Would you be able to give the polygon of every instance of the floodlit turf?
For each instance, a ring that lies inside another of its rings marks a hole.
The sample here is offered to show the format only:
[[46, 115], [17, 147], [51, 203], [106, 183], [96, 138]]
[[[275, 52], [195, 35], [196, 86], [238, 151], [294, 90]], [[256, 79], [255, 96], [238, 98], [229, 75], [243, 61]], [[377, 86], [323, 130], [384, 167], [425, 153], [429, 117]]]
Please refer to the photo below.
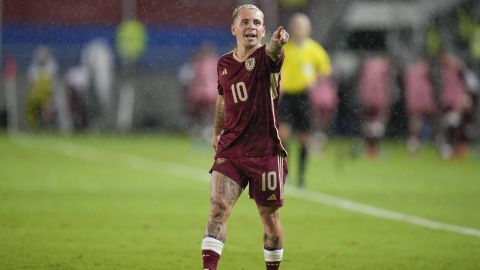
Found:
[[[184, 137], [161, 135], [135, 136], [76, 136], [69, 138], [50, 136], [18, 136], [11, 138], [0, 134], [0, 269], [201, 269], [200, 246], [208, 211], [208, 169], [212, 162], [210, 147]], [[377, 218], [286, 195], [286, 204], [281, 213], [286, 235], [285, 255], [282, 269], [306, 270], [351, 269], [433, 269], [480, 269], [480, 238], [441, 230], [434, 230], [402, 222]], [[469, 228], [480, 229], [480, 160], [473, 154], [466, 160], [443, 161], [427, 146], [417, 157], [411, 158], [400, 143], [386, 143], [378, 160], [369, 160], [361, 156], [352, 159], [351, 149], [360, 148], [345, 139], [330, 143], [325, 153], [313, 155], [307, 174], [307, 189], [395, 211]], [[228, 228], [228, 238], [219, 268], [227, 270], [264, 269], [261, 225], [254, 204], [244, 194], [234, 210]], [[292, 160], [289, 186], [295, 183], [295, 164]], [[293, 144], [291, 158], [295, 159], [295, 148]]]

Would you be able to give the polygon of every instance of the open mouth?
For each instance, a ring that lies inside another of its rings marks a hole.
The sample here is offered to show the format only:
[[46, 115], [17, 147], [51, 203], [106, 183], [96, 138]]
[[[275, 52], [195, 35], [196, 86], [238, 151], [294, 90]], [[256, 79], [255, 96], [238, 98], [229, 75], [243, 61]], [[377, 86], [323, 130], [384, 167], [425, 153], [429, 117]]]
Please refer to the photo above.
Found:
[[252, 41], [256, 39], [257, 37], [257, 35], [252, 33], [247, 33], [246, 35], [245, 33], [245, 38], [250, 41]]

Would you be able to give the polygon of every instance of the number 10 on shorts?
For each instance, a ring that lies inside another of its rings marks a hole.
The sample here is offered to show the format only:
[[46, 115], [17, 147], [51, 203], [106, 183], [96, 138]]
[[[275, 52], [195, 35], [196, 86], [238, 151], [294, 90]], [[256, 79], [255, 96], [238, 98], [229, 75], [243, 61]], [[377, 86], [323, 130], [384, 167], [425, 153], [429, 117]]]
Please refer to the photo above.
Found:
[[268, 190], [271, 191], [275, 191], [279, 185], [280, 188], [280, 194], [282, 198], [283, 196], [282, 183], [280, 182], [279, 184], [277, 174], [275, 171], [269, 171], [271, 172], [266, 172], [262, 173], [262, 190], [263, 192]]

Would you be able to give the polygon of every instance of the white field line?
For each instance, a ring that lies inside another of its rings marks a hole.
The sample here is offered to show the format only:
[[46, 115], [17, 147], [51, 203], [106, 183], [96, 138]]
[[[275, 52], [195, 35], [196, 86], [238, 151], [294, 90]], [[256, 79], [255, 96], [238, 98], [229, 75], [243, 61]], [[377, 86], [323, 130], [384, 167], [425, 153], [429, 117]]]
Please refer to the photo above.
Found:
[[[70, 157], [82, 159], [88, 161], [102, 162], [115, 161], [134, 169], [147, 170], [154, 172], [162, 171], [176, 177], [205, 182], [209, 182], [208, 168], [203, 169], [184, 165], [177, 163], [168, 162], [127, 154], [119, 154], [93, 148], [72, 143], [66, 143], [50, 140], [48, 142], [48, 146], [41, 142], [37, 141], [33, 142], [26, 138], [21, 137], [13, 140], [20, 145], [29, 148], [35, 148], [59, 153]], [[297, 199], [318, 203], [374, 217], [408, 223], [418, 226], [436, 230], [441, 230], [476, 237], [480, 237], [480, 230], [478, 229], [444, 223], [417, 216], [389, 210], [318, 192], [314, 192], [295, 188], [287, 185], [285, 190], [286, 194]]]

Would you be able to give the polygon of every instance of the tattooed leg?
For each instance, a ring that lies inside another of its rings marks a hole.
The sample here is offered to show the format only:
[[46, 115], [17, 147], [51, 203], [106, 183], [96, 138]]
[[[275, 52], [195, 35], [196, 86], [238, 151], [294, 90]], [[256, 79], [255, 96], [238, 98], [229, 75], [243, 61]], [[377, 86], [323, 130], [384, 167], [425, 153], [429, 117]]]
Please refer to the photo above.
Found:
[[242, 191], [240, 187], [236, 182], [219, 172], [214, 171], [212, 172], [211, 191], [210, 197], [211, 207], [210, 214], [205, 232], [205, 236], [214, 238], [222, 242], [225, 242], [226, 236], [226, 224], [234, 205]]
[[276, 250], [283, 249], [283, 241], [284, 243], [283, 231], [280, 220], [278, 208], [274, 208], [268, 207], [257, 206], [264, 226], [264, 248], [267, 250]]

